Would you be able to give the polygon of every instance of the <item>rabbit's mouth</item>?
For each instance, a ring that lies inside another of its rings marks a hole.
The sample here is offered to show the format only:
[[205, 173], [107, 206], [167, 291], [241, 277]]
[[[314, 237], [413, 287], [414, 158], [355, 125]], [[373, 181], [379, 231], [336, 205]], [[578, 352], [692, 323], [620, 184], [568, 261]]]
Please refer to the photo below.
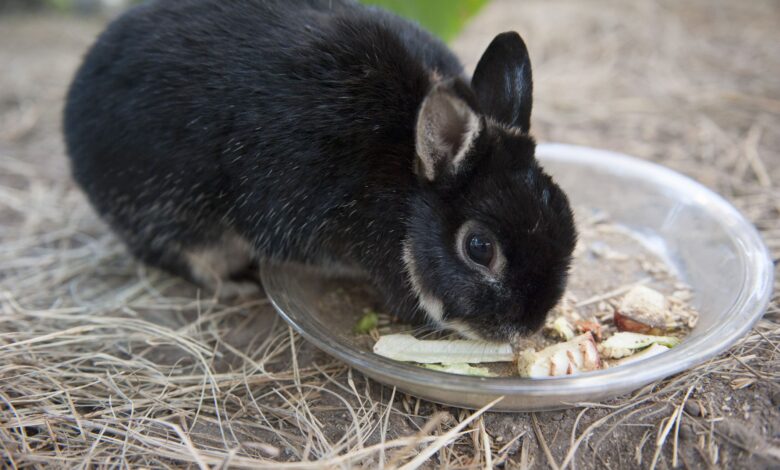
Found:
[[476, 324], [472, 322], [461, 319], [446, 319], [436, 322], [441, 327], [453, 331], [468, 339], [491, 342], [508, 342], [511, 344], [516, 344], [525, 341], [536, 332], [540, 328], [532, 328], [527, 325], [519, 325], [500, 321], [496, 318], [489, 321], [481, 321]]
[[465, 322], [461, 320], [456, 319], [454, 320], [444, 320], [437, 322], [441, 328], [453, 331], [457, 333], [464, 338], [472, 340], [487, 340], [484, 336], [478, 333], [476, 329]]

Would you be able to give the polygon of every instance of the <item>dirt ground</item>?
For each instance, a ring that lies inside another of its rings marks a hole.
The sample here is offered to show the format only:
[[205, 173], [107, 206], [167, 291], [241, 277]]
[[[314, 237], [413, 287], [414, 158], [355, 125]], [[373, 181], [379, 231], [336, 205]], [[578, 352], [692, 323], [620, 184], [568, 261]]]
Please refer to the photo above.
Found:
[[[474, 412], [427, 403], [375, 384], [309, 346], [287, 328], [262, 297], [227, 304], [204, 296], [188, 285], [135, 263], [96, 217], [70, 181], [59, 130], [63, 93], [83, 51], [103, 26], [103, 20], [66, 17], [0, 15], [0, 466], [23, 468], [39, 466], [165, 466], [283, 468], [356, 467], [401, 466], [475, 468], [504, 465], [508, 468], [777, 468], [780, 464], [780, 302], [777, 296], [753, 332], [729, 352], [697, 368], [615, 400], [561, 411], [526, 414], [485, 413], [448, 438], [450, 431]], [[662, 163], [695, 178], [730, 200], [759, 227], [776, 260], [780, 255], [780, 21], [780, 1], [589, 1], [495, 0], [452, 43], [470, 71], [494, 34], [511, 28], [522, 33], [531, 50], [535, 82], [534, 132], [539, 141], [558, 141], [612, 149]], [[421, 463], [425, 449], [438, 451]]]

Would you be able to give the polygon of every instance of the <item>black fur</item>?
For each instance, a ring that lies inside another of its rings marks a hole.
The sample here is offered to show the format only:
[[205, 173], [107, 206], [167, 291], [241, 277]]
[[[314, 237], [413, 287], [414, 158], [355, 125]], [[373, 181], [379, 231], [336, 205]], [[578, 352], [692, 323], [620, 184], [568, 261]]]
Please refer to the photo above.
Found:
[[[493, 96], [488, 91], [506, 79], [492, 70], [516, 67], [518, 58], [492, 51], [489, 66], [475, 76], [475, 95], [454, 55], [440, 42], [416, 26], [389, 13], [345, 0], [273, 1], [161, 0], [133, 9], [111, 24], [89, 51], [69, 90], [63, 126], [74, 175], [96, 208], [139, 259], [184, 276], [191, 276], [184, 252], [214, 244], [228, 231], [249, 240], [256, 259], [344, 265], [362, 270], [384, 294], [388, 310], [413, 320], [422, 316], [401, 252], [407, 239], [424, 278], [424, 288], [445, 303], [445, 319], [462, 318], [485, 338], [502, 339], [518, 331], [534, 330], [561, 295], [576, 235], [566, 197], [535, 162], [533, 140], [504, 119], [506, 110], [493, 109], [499, 104], [522, 114], [519, 125], [527, 131], [531, 103], [516, 103], [520, 96]], [[430, 182], [416, 174], [415, 130], [418, 112], [429, 91], [439, 82], [479, 114], [483, 128], [459, 170]], [[460, 224], [472, 218], [484, 222], [499, 238], [510, 268], [500, 288], [487, 286], [456, 256], [453, 237]], [[526, 56], [518, 59], [526, 66], [530, 88], [530, 66]]]
[[499, 121], [519, 128], [525, 132], [529, 132], [533, 90], [531, 66], [525, 44], [516, 32], [507, 32], [499, 35], [493, 40], [477, 65], [473, 79], [474, 90], [479, 100], [485, 108], [491, 109], [491, 113]]

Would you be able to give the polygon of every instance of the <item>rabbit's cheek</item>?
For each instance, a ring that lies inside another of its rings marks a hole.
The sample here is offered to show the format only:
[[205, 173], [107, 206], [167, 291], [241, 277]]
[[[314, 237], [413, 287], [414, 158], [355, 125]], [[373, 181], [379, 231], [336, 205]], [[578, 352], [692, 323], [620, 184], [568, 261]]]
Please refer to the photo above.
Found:
[[420, 272], [411, 252], [411, 248], [407, 243], [403, 250], [403, 260], [408, 278], [414, 292], [417, 297], [419, 306], [433, 323], [441, 326], [444, 314], [444, 304], [441, 300], [424, 288]]

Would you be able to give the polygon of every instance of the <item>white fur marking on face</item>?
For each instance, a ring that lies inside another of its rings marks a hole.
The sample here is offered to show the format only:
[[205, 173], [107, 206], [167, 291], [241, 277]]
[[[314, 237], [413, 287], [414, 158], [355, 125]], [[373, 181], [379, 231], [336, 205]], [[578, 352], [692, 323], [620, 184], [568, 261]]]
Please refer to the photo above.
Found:
[[424, 291], [421, 282], [421, 278], [416, 263], [413, 258], [409, 241], [405, 241], [403, 249], [403, 259], [409, 280], [418, 299], [418, 304], [428, 316], [438, 324], [442, 324], [443, 313], [443, 302], [431, 294]]
[[442, 327], [452, 330], [456, 332], [462, 336], [468, 339], [475, 340], [483, 340], [483, 338], [475, 332], [473, 328], [469, 326], [464, 322], [460, 320], [453, 320], [444, 322], [443, 323]]

